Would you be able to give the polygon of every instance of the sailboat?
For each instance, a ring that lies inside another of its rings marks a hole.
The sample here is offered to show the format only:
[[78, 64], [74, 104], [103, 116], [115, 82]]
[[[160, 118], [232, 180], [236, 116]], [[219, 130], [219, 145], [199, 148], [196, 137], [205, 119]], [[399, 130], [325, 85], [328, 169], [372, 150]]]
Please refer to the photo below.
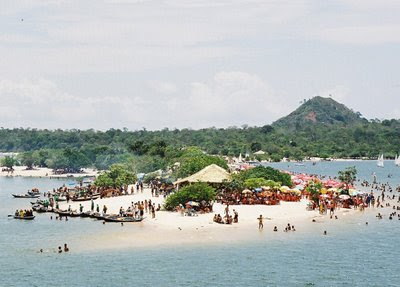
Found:
[[396, 166], [400, 166], [400, 155], [396, 155], [395, 160], [395, 164]]
[[383, 169], [384, 165], [384, 157], [382, 153], [381, 157], [380, 155], [377, 162], [377, 166], [379, 167], [382, 167]]

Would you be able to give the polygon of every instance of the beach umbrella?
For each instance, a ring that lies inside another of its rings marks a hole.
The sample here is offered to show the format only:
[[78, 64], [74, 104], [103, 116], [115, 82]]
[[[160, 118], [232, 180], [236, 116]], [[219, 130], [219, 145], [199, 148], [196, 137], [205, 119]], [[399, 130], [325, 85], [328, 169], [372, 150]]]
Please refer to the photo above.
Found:
[[338, 192], [338, 189], [336, 188], [329, 188], [328, 191], [331, 192]]
[[295, 188], [290, 190], [292, 191], [291, 192], [296, 194], [299, 195], [301, 194], [301, 191], [299, 189]]
[[199, 203], [198, 203], [194, 201], [190, 201], [185, 204], [187, 204], [193, 206], [199, 206]]
[[262, 188], [255, 188], [256, 193], [257, 192], [261, 192], [262, 190]]
[[272, 188], [268, 186], [262, 186], [261, 188], [264, 190], [269, 190]]
[[285, 192], [290, 189], [288, 186], [282, 186], [281, 188], [280, 186], [280, 191]]
[[363, 194], [363, 192], [355, 190], [356, 189], [349, 189], [349, 195], [354, 196], [358, 195]]
[[246, 189], [241, 192], [244, 194], [248, 194], [253, 192], [248, 189]]
[[322, 188], [320, 192], [322, 193], [320, 194], [326, 194], [327, 193], [327, 189], [326, 188]]
[[339, 198], [343, 200], [346, 200], [350, 198], [350, 196], [348, 195], [342, 194], [344, 195], [340, 195]]

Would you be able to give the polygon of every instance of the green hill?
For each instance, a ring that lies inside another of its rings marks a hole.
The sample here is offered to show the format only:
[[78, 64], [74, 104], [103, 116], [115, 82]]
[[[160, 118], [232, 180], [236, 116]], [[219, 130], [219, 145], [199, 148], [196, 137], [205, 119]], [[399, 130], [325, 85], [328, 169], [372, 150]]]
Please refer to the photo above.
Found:
[[287, 116], [280, 119], [273, 123], [273, 126], [278, 127], [282, 127], [286, 129], [302, 129], [303, 127], [307, 127], [311, 125], [323, 125], [325, 126], [334, 125], [350, 126], [367, 121], [361, 117], [360, 113], [357, 113], [348, 108], [344, 105], [330, 98], [325, 98], [317, 96], [305, 102], [297, 109]]

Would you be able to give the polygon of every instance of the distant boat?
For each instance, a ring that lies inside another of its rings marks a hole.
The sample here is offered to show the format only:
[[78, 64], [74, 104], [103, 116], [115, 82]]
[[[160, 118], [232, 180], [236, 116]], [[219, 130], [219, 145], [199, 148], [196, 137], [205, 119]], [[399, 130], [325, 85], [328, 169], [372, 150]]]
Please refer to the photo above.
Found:
[[384, 154], [380, 155], [377, 161], [377, 165], [378, 167], [382, 167], [383, 169], [384, 165], [384, 155], [382, 155]]
[[396, 166], [400, 166], [400, 155], [396, 155], [395, 160], [395, 164]]

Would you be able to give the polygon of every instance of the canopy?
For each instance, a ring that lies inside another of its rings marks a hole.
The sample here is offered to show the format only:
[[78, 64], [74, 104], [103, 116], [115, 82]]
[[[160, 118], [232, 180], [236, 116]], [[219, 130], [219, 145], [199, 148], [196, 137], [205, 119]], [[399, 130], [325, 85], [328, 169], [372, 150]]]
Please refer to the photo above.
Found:
[[198, 172], [188, 177], [179, 180], [173, 183], [176, 184], [174, 185], [187, 182], [190, 183], [200, 182], [217, 183], [221, 183], [225, 181], [229, 181], [231, 180], [231, 176], [226, 170], [219, 166], [215, 164], [211, 164]]
[[189, 205], [194, 206], [199, 206], [199, 203], [198, 203], [194, 201], [190, 201], [185, 204]]

